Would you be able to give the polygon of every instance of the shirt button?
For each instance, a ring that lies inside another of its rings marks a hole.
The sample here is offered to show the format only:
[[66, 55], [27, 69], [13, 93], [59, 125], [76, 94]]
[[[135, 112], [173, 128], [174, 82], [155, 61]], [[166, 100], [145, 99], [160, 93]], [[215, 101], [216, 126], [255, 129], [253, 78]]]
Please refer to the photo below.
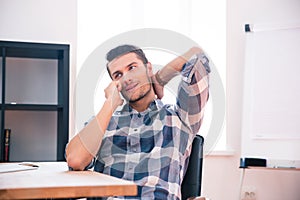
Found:
[[133, 166], [130, 162], [128, 165], [128, 169], [130, 170], [133, 169]]

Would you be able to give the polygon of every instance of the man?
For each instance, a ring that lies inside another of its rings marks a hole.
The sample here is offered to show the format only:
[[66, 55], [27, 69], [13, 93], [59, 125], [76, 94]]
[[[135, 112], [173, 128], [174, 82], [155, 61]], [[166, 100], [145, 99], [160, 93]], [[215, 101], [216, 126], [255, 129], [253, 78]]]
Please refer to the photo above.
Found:
[[[210, 71], [207, 58], [199, 47], [194, 47], [169, 63], [155, 74], [152, 70], [152, 66], [145, 56], [142, 50], [132, 45], [122, 45], [111, 50], [107, 55], [107, 69], [112, 81], [105, 90], [106, 99], [102, 107], [93, 120], [71, 140], [66, 149], [66, 158], [69, 166], [75, 170], [84, 170], [95, 157], [97, 161], [94, 170], [120, 178], [133, 181], [138, 185], [138, 195], [134, 197], [118, 197], [118, 199], [126, 198], [141, 199], [181, 199], [181, 193], [180, 186], [187, 168], [192, 142], [195, 135], [199, 131], [203, 117], [204, 107], [208, 98], [208, 75]], [[161, 100], [163, 93], [163, 86], [178, 74], [182, 74], [182, 80], [179, 85], [176, 105], [164, 105]], [[120, 92], [126, 101], [120, 112], [115, 110], [123, 104]]]

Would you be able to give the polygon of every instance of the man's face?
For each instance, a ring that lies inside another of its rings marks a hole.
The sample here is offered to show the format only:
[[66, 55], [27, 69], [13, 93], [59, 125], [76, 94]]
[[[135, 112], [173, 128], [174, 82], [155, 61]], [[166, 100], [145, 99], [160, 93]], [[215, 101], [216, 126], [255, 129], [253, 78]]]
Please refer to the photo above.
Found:
[[141, 60], [137, 56], [135, 53], [129, 53], [116, 58], [109, 63], [108, 66], [112, 79], [116, 81], [116, 80], [120, 81], [122, 87], [121, 94], [126, 100], [130, 102], [134, 102], [138, 101], [144, 97], [149, 93], [151, 89], [151, 85], [149, 77], [147, 71], [147, 69]]

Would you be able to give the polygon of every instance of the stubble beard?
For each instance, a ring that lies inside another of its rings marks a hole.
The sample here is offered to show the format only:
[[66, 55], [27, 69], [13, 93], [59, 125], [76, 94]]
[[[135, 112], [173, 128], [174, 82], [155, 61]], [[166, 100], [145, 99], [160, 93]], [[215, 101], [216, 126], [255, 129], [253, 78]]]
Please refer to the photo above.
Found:
[[138, 89], [139, 91], [134, 92], [136, 93], [138, 92], [139, 93], [137, 97], [133, 97], [136, 95], [134, 94], [130, 97], [128, 97], [128, 102], [131, 103], [135, 103], [141, 100], [147, 96], [151, 91], [151, 85], [152, 84], [148, 83], [146, 84], [143, 86], [142, 86]]

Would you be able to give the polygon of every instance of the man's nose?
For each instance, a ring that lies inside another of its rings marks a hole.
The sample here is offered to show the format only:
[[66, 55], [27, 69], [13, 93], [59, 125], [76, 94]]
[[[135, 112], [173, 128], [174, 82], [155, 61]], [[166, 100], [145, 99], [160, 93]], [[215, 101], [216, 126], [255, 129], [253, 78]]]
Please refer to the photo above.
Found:
[[122, 82], [126, 85], [130, 84], [132, 81], [132, 75], [131, 74], [127, 72], [128, 73], [124, 73], [121, 81]]

